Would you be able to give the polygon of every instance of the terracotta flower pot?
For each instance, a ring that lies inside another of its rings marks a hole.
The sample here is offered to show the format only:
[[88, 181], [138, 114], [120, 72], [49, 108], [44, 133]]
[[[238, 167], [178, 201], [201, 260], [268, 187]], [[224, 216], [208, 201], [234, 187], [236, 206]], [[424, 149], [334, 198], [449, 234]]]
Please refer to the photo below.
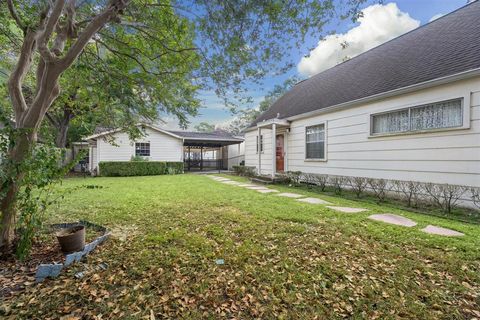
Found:
[[85, 246], [85, 226], [81, 225], [67, 228], [61, 230], [56, 233], [57, 239], [61, 247], [62, 252], [69, 253], [83, 250]]

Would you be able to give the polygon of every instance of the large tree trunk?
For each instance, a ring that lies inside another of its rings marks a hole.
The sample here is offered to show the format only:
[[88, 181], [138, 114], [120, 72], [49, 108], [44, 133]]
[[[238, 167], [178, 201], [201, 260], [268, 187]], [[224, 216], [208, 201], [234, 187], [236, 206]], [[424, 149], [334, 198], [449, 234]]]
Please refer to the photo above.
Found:
[[62, 119], [60, 119], [54, 123], [58, 131], [55, 140], [56, 147], [61, 148], [66, 148], [67, 143], [68, 129], [69, 131], [70, 122], [73, 117], [73, 115], [68, 106], [65, 106], [63, 115]]
[[67, 142], [67, 138], [69, 126], [69, 122], [65, 123], [66, 122], [61, 122], [63, 123], [60, 123], [55, 141], [56, 147], [61, 148], [66, 148]]
[[2, 187], [5, 188], [5, 196], [0, 200], [1, 223], [0, 228], [0, 247], [2, 251], [10, 251], [15, 237], [15, 224], [17, 213], [16, 202], [21, 180], [23, 179], [24, 174], [19, 170], [19, 166], [27, 157], [36, 138], [36, 134], [34, 130], [28, 130], [30, 131], [19, 135], [15, 142], [15, 144], [11, 150], [8, 159], [5, 159], [7, 168], [6, 172], [10, 177]]
[[[69, 0], [66, 7], [66, 0], [56, 0], [39, 13], [37, 27], [27, 27], [17, 14], [12, 0], [7, 0], [9, 11], [11, 16], [23, 32], [24, 37], [17, 63], [8, 80], [8, 89], [15, 117], [15, 125], [18, 130], [19, 134], [2, 165], [5, 170], [6, 178], [2, 177], [2, 194], [0, 198], [1, 221], [0, 230], [0, 248], [10, 248], [14, 239], [16, 212], [16, 204], [19, 190], [25, 173], [21, 165], [27, 158], [34, 145], [37, 133], [45, 115], [52, 103], [57, 97], [59, 93], [58, 79], [63, 72], [70, 67], [80, 54], [93, 36], [107, 23], [116, 17], [128, 4], [131, 0], [111, 0], [102, 12], [97, 15], [88, 23], [80, 34], [76, 35], [75, 6], [75, 0]], [[34, 56], [37, 51], [40, 57], [36, 74], [36, 90], [34, 99], [27, 105], [22, 89], [22, 85], [27, 74], [31, 69]], [[71, 45], [64, 56], [62, 55], [67, 39], [76, 39]], [[53, 43], [50, 49], [49, 43]]]

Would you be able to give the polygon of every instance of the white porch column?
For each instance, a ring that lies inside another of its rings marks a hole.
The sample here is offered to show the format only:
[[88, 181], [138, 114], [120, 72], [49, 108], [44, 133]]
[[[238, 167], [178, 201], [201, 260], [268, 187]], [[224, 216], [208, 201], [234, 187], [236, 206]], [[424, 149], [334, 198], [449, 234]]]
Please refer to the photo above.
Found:
[[288, 129], [285, 131], [284, 138], [284, 170], [285, 172], [288, 171], [288, 141], [289, 137], [290, 129]]
[[261, 129], [262, 128], [258, 127], [257, 145], [258, 151], [258, 174], [261, 175], [261, 155], [262, 151], [261, 138]]
[[272, 173], [271, 175], [273, 180], [275, 178], [276, 170], [276, 125], [274, 122], [272, 125]]

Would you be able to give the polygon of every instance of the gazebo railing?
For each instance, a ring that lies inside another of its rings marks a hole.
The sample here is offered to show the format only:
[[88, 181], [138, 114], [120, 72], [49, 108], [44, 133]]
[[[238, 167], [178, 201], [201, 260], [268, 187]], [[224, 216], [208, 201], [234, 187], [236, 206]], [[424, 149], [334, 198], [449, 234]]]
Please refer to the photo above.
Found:
[[186, 171], [199, 170], [227, 170], [228, 168], [228, 160], [224, 159], [202, 159], [204, 160], [196, 159], [185, 159], [184, 162], [184, 167]]

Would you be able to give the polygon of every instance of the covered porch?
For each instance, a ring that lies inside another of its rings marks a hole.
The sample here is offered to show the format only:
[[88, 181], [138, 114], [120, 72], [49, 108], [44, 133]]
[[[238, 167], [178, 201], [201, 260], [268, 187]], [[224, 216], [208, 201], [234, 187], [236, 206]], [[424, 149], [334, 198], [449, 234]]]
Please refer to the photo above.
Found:
[[[258, 153], [258, 166], [257, 171], [260, 176], [267, 176], [273, 180], [277, 174], [288, 171], [288, 160], [287, 156], [288, 144], [288, 135], [290, 131], [290, 124], [288, 120], [275, 118], [274, 119], [266, 120], [257, 124], [257, 145], [261, 149]], [[269, 144], [269, 148], [265, 148], [265, 144]], [[270, 152], [264, 152], [264, 149], [266, 149]], [[263, 138], [267, 136], [267, 140]]]
[[202, 171], [223, 170], [228, 170], [228, 162], [229, 158], [228, 151], [228, 146], [242, 143], [244, 140], [241, 138], [232, 136], [229, 134], [221, 132], [207, 133], [202, 133], [182, 132], [184, 140], [183, 145], [183, 152], [184, 170], [188, 172]]

